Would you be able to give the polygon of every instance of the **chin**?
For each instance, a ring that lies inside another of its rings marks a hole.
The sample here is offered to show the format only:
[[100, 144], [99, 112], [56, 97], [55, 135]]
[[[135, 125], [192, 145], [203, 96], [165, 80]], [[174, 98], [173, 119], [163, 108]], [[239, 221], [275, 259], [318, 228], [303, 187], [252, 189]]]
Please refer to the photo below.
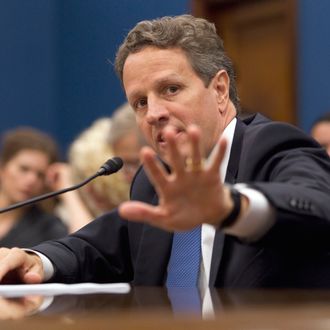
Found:
[[15, 201], [15, 203], [21, 202], [31, 198], [34, 196], [28, 195], [19, 195], [21, 196], [16, 196]]
[[161, 158], [163, 161], [167, 162], [168, 157], [167, 156], [167, 151], [166, 147], [157, 147], [159, 148], [154, 148], [155, 153], [156, 151], [157, 156]]

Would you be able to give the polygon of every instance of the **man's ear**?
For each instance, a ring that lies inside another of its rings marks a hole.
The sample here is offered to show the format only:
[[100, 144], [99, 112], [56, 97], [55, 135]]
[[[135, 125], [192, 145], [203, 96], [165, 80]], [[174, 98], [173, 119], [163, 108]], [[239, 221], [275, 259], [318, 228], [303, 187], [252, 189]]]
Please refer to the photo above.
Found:
[[221, 113], [222, 113], [227, 109], [229, 98], [229, 93], [230, 79], [226, 71], [224, 70], [219, 70], [212, 80], [213, 87], [217, 96], [218, 108], [220, 112]]

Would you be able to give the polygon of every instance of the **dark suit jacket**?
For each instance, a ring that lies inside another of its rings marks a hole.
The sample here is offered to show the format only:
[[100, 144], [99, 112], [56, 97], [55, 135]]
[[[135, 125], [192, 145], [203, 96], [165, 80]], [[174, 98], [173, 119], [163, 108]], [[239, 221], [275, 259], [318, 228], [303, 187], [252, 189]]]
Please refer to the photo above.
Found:
[[[218, 230], [215, 237], [211, 267], [210, 286], [227, 287], [330, 287], [330, 165], [329, 158], [316, 142], [294, 127], [287, 124], [272, 122], [260, 115], [257, 115], [237, 122], [226, 178], [227, 183], [245, 182], [263, 193], [276, 210], [276, 223], [259, 241], [252, 243], [243, 242]], [[35, 249], [47, 255], [55, 265], [56, 273], [52, 281], [73, 282], [93, 281], [100, 282], [112, 282], [127, 281], [137, 285], [164, 285], [173, 234], [141, 223], [131, 223], [121, 219], [116, 210], [97, 219], [76, 233], [63, 239], [38, 245]], [[142, 167], [136, 176], [131, 189], [131, 198], [157, 205], [157, 196]]]

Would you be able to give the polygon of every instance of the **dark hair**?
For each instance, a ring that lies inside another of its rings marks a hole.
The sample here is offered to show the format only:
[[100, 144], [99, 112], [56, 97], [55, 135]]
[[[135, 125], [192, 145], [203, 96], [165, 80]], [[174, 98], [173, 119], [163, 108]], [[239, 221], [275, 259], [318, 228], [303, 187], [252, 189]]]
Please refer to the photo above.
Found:
[[47, 155], [49, 159], [49, 164], [58, 161], [59, 157], [59, 152], [58, 147], [55, 141], [47, 134], [36, 129], [28, 127], [20, 127], [6, 132], [5, 133], [2, 138], [1, 144], [1, 148], [0, 161], [2, 165], [6, 163], [12, 159], [16, 154], [22, 150], [38, 150]]
[[328, 113], [326, 113], [314, 121], [312, 125], [312, 128], [318, 124], [321, 123], [326, 122], [330, 122], [330, 112]]
[[230, 59], [225, 52], [222, 39], [219, 36], [216, 31], [215, 25], [202, 18], [196, 18], [190, 15], [182, 15], [170, 17], [168, 16], [153, 20], [148, 20], [140, 22], [130, 31], [122, 44], [118, 49], [115, 61], [115, 69], [122, 82], [123, 75], [123, 68], [126, 60], [129, 54], [138, 52], [145, 47], [149, 46], [153, 46], [164, 49], [171, 48], [179, 48], [183, 50], [197, 75], [201, 78], [207, 87], [219, 70], [224, 69], [227, 73], [230, 79], [230, 84], [229, 95], [238, 112], [240, 107], [236, 88], [234, 68]]

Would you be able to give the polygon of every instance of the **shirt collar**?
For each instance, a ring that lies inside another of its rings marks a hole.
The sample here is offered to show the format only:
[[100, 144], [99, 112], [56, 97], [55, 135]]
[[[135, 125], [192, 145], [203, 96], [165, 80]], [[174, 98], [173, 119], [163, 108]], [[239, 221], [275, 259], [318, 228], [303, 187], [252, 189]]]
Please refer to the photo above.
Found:
[[[229, 159], [230, 154], [233, 141], [234, 134], [237, 121], [236, 117], [232, 119], [232, 120], [225, 128], [219, 139], [226, 139], [227, 141], [227, 147], [225, 153], [224, 158], [221, 164], [220, 169], [221, 179], [223, 183], [224, 181], [228, 165]], [[207, 160], [207, 162], [209, 162], [213, 159], [216, 152], [218, 150], [219, 144], [217, 143], [215, 147], [213, 149], [210, 155]]]
[[227, 147], [224, 158], [221, 164], [220, 169], [221, 179], [223, 183], [226, 175], [230, 154], [233, 141], [234, 134], [237, 121], [237, 120], [236, 116], [227, 126], [223, 132], [221, 139], [223, 138], [227, 140]]

